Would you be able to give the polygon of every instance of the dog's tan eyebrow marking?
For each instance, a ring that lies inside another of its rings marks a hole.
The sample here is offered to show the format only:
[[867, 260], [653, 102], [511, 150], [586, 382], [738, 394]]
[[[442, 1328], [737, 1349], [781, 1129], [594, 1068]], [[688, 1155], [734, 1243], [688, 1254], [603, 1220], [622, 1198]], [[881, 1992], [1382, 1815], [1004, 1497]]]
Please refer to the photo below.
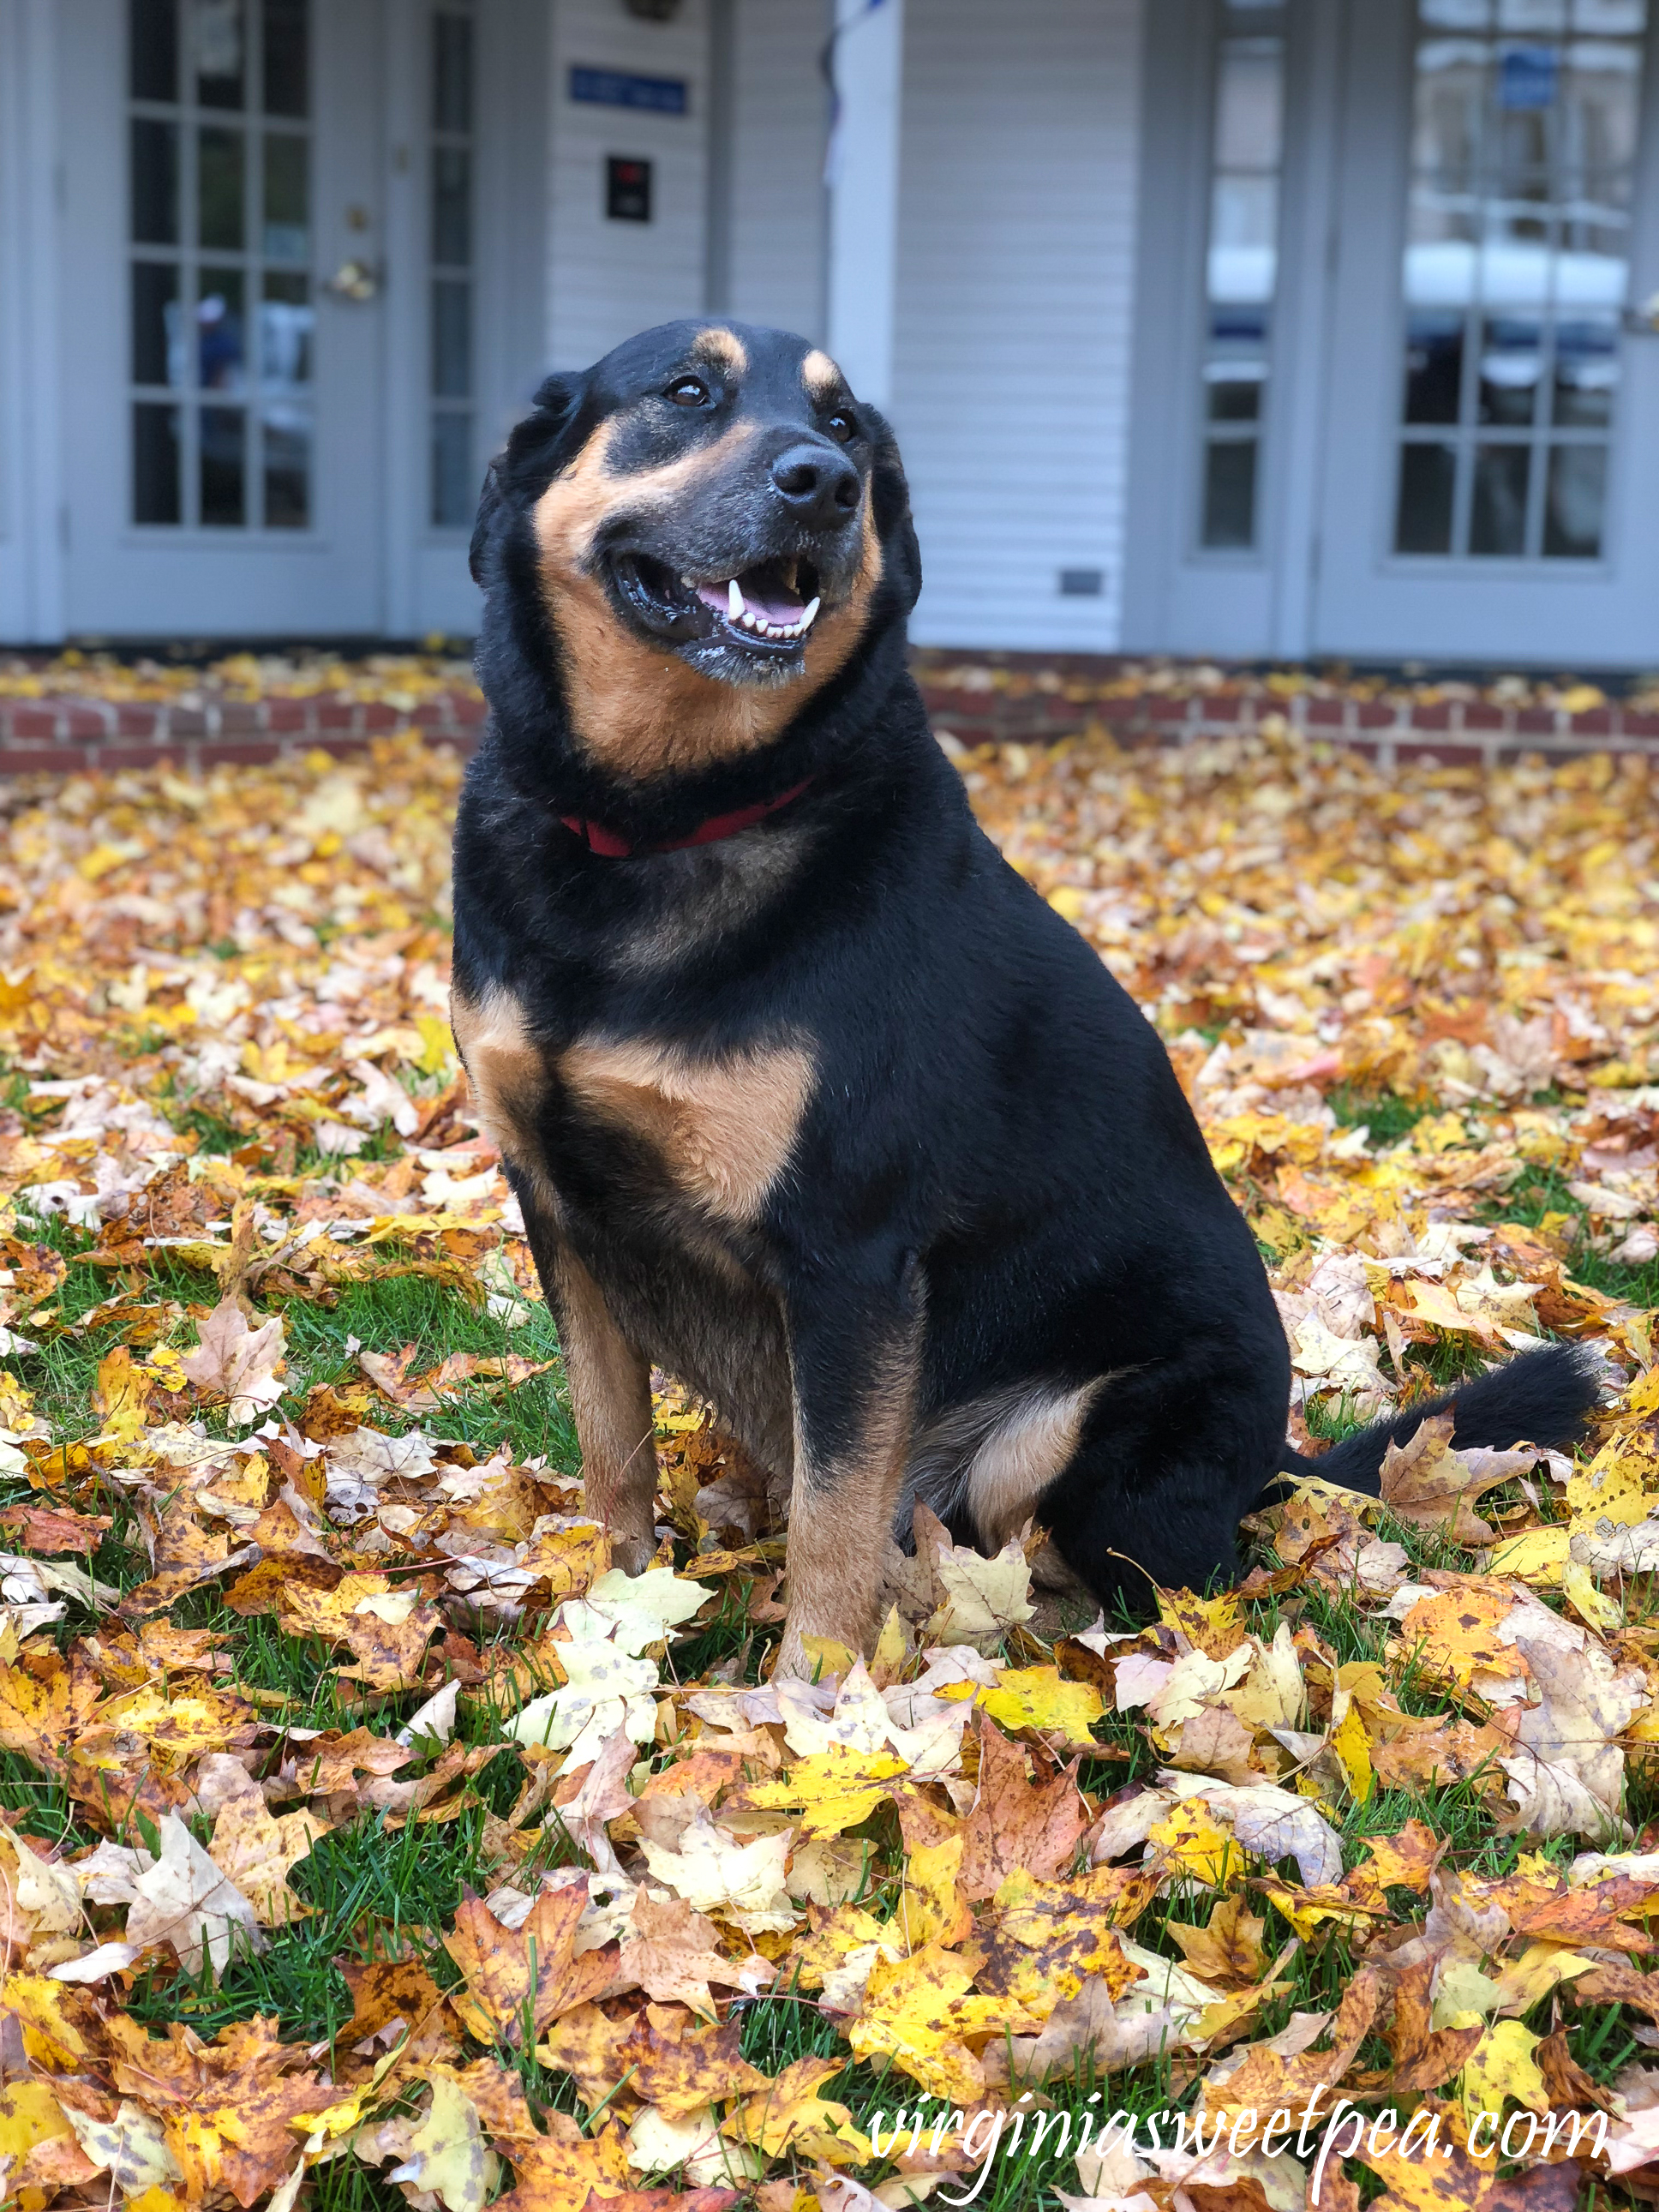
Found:
[[836, 363], [823, 351], [815, 348], [807, 353], [801, 364], [802, 382], [808, 396], [817, 403], [825, 403], [839, 395], [844, 386], [844, 380]]
[[746, 374], [750, 365], [746, 349], [734, 332], [722, 326], [709, 326], [699, 332], [692, 345], [692, 355], [719, 364], [734, 376]]

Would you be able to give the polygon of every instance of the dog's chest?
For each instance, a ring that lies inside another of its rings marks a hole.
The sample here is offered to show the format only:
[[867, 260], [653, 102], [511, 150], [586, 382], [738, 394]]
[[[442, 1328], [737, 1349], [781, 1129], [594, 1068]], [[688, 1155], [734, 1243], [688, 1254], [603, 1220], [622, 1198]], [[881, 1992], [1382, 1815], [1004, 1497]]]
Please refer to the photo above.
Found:
[[753, 1225], [790, 1159], [814, 1085], [812, 1056], [799, 1042], [782, 1042], [702, 1052], [647, 1038], [586, 1037], [556, 1050], [535, 1040], [520, 1002], [496, 991], [477, 1003], [456, 994], [454, 1029], [483, 1123], [504, 1155], [557, 1202], [574, 1180], [591, 1188], [603, 1206], [607, 1179], [623, 1204], [633, 1195], [642, 1170], [718, 1226], [739, 1229]]

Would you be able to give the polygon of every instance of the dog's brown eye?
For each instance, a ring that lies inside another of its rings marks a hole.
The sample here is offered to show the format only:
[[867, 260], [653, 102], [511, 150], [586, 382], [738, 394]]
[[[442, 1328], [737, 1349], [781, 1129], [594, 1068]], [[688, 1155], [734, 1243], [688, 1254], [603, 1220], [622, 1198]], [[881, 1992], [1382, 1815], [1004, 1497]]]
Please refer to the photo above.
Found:
[[850, 441], [854, 434], [855, 426], [852, 417], [847, 411], [839, 410], [828, 418], [827, 427], [832, 435], [839, 441], [844, 443]]
[[687, 376], [678, 380], [669, 386], [665, 396], [676, 404], [687, 408], [705, 404], [710, 397], [708, 387], [698, 378]]

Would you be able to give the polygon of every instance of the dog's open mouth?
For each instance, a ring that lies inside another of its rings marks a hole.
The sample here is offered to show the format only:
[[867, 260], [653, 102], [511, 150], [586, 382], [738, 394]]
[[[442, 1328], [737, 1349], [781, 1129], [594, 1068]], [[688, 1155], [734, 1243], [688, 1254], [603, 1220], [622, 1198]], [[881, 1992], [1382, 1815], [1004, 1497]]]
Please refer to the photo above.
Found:
[[760, 658], [784, 659], [798, 654], [822, 607], [818, 574], [810, 560], [793, 556], [766, 560], [726, 578], [699, 580], [674, 571], [667, 563], [641, 552], [614, 555], [610, 566], [617, 594], [639, 623], [659, 635], [679, 643], [709, 641], [738, 647]]

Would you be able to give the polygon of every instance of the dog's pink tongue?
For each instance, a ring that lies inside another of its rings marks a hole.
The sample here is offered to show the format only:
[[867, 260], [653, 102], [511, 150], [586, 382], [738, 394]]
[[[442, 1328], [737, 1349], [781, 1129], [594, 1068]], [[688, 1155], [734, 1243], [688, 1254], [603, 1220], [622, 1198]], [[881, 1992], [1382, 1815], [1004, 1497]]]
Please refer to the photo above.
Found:
[[[759, 618], [779, 627], [793, 623], [800, 615], [804, 603], [797, 593], [776, 592], [764, 596], [743, 592], [743, 606]], [[733, 612], [729, 583], [700, 584], [696, 587], [698, 598], [717, 612], [730, 617]]]

